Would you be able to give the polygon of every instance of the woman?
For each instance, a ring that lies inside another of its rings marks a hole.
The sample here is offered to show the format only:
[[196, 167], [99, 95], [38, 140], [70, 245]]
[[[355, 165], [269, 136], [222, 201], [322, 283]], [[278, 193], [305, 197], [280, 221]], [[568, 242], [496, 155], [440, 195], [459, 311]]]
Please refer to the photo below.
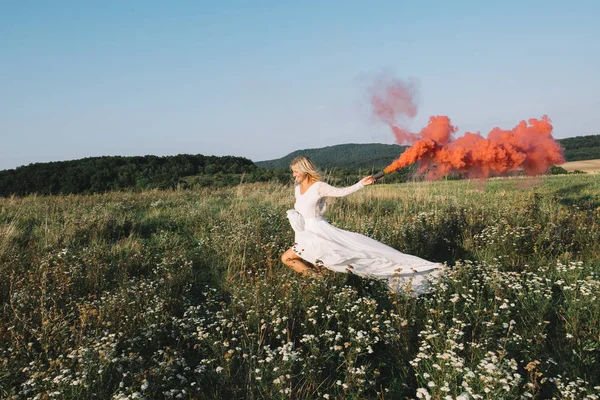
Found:
[[384, 244], [363, 235], [339, 229], [329, 224], [323, 217], [326, 208], [325, 197], [342, 197], [355, 192], [375, 181], [372, 176], [367, 176], [353, 186], [342, 188], [335, 188], [322, 181], [321, 176], [310, 159], [304, 155], [294, 159], [290, 165], [295, 181], [300, 184], [295, 187], [295, 196], [296, 200], [294, 210], [288, 210], [288, 217], [295, 232], [295, 244], [282, 255], [282, 262], [297, 272], [303, 274], [314, 274], [311, 264], [325, 267], [330, 270], [338, 272], [350, 272], [365, 277], [386, 279], [390, 288], [396, 290], [400, 287], [410, 286], [413, 291], [419, 294], [427, 292], [429, 283], [427, 278], [438, 275], [442, 268], [441, 264], [435, 263], [410, 255], [404, 254]]

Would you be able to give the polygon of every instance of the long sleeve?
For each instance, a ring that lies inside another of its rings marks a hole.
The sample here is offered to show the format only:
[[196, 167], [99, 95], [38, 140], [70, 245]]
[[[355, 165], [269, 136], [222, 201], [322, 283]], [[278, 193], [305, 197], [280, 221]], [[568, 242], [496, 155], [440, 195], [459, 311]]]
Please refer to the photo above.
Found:
[[359, 181], [355, 184], [351, 186], [343, 188], [337, 188], [330, 185], [324, 182], [319, 182], [319, 187], [318, 185], [317, 190], [319, 197], [341, 197], [349, 195], [359, 190], [365, 186]]

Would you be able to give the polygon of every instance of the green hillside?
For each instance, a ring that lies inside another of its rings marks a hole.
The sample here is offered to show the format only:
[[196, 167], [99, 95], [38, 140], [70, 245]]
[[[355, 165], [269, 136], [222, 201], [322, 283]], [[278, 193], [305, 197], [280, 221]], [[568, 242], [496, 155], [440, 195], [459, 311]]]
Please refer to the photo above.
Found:
[[305, 155], [309, 157], [321, 168], [326, 169], [330, 168], [351, 169], [379, 169], [386, 166], [400, 155], [407, 147], [393, 144], [380, 144], [376, 143], [366, 144], [344, 144], [312, 149], [297, 150], [279, 159], [255, 162], [257, 166], [272, 170], [284, 168], [287, 169], [292, 159], [300, 155]]
[[[388, 165], [404, 151], [407, 147], [393, 144], [382, 144], [373, 143], [369, 144], [344, 144], [312, 149], [297, 150], [281, 158], [277, 159], [255, 162], [256, 165], [270, 170], [287, 169], [292, 159], [299, 155], [305, 155], [309, 157], [321, 168], [326, 169], [330, 168], [353, 169], [380, 169]], [[600, 135], [589, 135], [556, 140], [565, 148], [564, 154], [566, 161], [574, 161], [594, 159], [600, 159]]]
[[567, 161], [575, 161], [595, 159], [600, 159], [600, 135], [589, 135], [585, 136], [579, 136], [570, 138], [560, 139], [558, 140], [565, 149], [564, 154]]
[[30, 164], [13, 169], [0, 171], [0, 197], [15, 195], [42, 194], [89, 194], [129, 188], [133, 188], [142, 190], [155, 188], [162, 189], [181, 187], [185, 188], [193, 184], [188, 177], [195, 177], [200, 186], [212, 186], [216, 183], [226, 185], [240, 182], [240, 174], [244, 175], [246, 181], [260, 180], [263, 171], [273, 175], [272, 171], [265, 171], [256, 167], [252, 161], [243, 157], [223, 156], [224, 157], [184, 154], [160, 157], [151, 155], [126, 157], [114, 156], [92, 157], [76, 160]]
[[[354, 182], [366, 171], [377, 171], [388, 165], [405, 150], [405, 146], [372, 143], [368, 144], [345, 144], [312, 149], [298, 150], [279, 159], [256, 162], [240, 157], [228, 156], [222, 157], [185, 154], [161, 157], [156, 156], [132, 157], [110, 156], [85, 158], [78, 160], [31, 164], [0, 172], [0, 196], [39, 194], [90, 194], [122, 189], [183, 188], [213, 186], [219, 187], [235, 185], [241, 182], [256, 182], [273, 181], [286, 182], [290, 180], [289, 167], [290, 161], [298, 155], [306, 155], [312, 158], [320, 168], [327, 171], [332, 182], [342, 185]], [[558, 140], [565, 149], [566, 161], [600, 159], [600, 135], [589, 135]], [[386, 178], [387, 183], [407, 181], [413, 174], [416, 166], [410, 166]]]

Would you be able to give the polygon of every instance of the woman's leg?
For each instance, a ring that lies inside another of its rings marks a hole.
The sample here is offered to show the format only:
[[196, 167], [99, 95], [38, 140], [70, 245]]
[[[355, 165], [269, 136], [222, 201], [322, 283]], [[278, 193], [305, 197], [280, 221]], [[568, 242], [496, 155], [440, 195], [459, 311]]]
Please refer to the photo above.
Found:
[[307, 262], [294, 253], [292, 249], [290, 248], [282, 255], [281, 259], [283, 263], [295, 271], [301, 274], [306, 275], [315, 275], [315, 272]]

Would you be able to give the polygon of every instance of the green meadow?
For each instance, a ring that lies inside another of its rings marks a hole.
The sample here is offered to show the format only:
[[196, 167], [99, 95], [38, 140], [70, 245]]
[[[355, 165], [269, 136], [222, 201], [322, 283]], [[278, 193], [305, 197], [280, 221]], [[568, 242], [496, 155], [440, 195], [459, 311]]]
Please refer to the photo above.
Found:
[[0, 200], [0, 398], [15, 399], [580, 399], [600, 399], [600, 175], [576, 175], [461, 181], [417, 182], [368, 186], [349, 197], [329, 200], [326, 218], [334, 225], [372, 237], [403, 252], [448, 265], [431, 294], [415, 297], [406, 292], [389, 292], [382, 282], [327, 271], [316, 277], [299, 276], [282, 264], [280, 257], [295, 239], [284, 212], [293, 207], [293, 187], [274, 183], [246, 184], [228, 188], [166, 191], [119, 192], [91, 195], [9, 197]]

